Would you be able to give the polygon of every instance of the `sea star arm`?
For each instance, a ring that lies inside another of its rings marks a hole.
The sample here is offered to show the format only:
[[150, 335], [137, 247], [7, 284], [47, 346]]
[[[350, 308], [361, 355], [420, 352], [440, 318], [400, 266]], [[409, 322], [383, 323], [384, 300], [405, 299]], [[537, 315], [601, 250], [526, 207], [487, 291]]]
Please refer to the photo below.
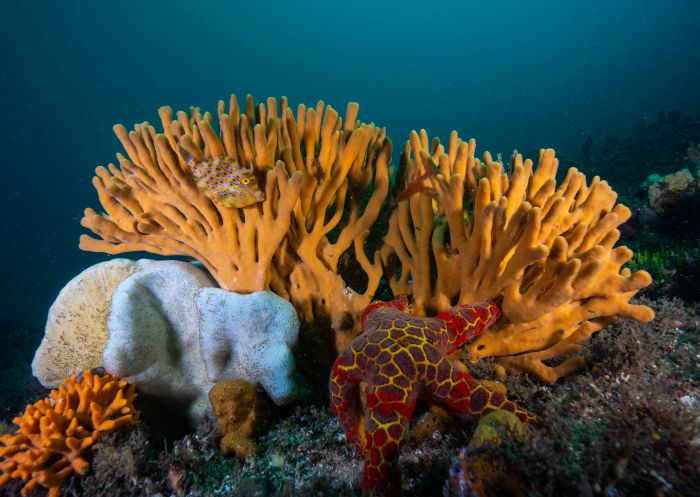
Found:
[[520, 407], [512, 401], [508, 400], [503, 393], [491, 390], [476, 380], [469, 373], [455, 369], [451, 364], [452, 369], [449, 381], [441, 384], [441, 388], [432, 392], [434, 400], [451, 413], [458, 416], [472, 419], [480, 417], [492, 411], [502, 410], [514, 413], [521, 421], [528, 422], [535, 421], [535, 417], [526, 410]]
[[375, 301], [365, 308], [361, 316], [361, 321], [363, 330], [374, 327], [374, 321], [366, 323], [366, 318], [374, 311], [381, 308], [388, 308], [397, 310], [401, 312], [409, 312], [410, 306], [408, 299], [405, 295], [399, 295], [393, 300], [388, 302], [380, 301]]
[[480, 335], [500, 318], [501, 312], [499, 305], [494, 301], [486, 301], [472, 304], [457, 306], [434, 317], [444, 322], [447, 330], [447, 339], [446, 348], [441, 348], [449, 355], [463, 345], [472, 341]]
[[376, 497], [400, 495], [401, 474], [398, 462], [399, 456], [399, 449], [406, 436], [416, 403], [415, 390], [401, 390], [392, 385], [386, 385], [378, 387], [370, 385], [367, 396], [365, 421], [366, 433], [366, 451], [362, 485], [364, 490], [371, 490]]
[[346, 436], [346, 440], [356, 446], [360, 457], [364, 456], [366, 443], [365, 439], [364, 420], [362, 416], [362, 409], [359, 391], [359, 380], [353, 367], [354, 361], [354, 354], [346, 352], [337, 359], [333, 366], [330, 381], [331, 410], [337, 418]]

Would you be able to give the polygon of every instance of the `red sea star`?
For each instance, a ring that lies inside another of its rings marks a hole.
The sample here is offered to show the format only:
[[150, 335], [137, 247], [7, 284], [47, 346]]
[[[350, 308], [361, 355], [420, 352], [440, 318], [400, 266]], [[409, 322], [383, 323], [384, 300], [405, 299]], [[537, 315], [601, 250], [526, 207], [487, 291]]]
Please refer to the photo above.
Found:
[[[406, 436], [417, 399], [442, 407], [451, 413], [466, 418], [476, 418], [495, 410], [508, 410], [524, 421], [534, 420], [533, 416], [498, 392], [491, 391], [469, 374], [454, 367], [447, 355], [480, 334], [500, 317], [500, 307], [492, 301], [460, 306], [431, 318], [409, 315], [407, 297], [399, 297], [393, 301], [372, 303], [362, 314], [363, 331], [334, 362], [330, 380], [331, 407], [345, 432], [347, 440], [355, 444], [364, 460], [363, 489], [373, 491], [376, 496], [394, 496], [400, 493], [399, 447]], [[368, 387], [364, 413], [361, 405], [358, 385], [365, 381]]]

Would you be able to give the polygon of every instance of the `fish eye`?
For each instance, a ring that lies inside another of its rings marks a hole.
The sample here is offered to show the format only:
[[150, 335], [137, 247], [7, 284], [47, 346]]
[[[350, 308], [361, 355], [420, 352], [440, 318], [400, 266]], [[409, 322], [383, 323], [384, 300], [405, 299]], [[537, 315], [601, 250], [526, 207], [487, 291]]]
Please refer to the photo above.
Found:
[[244, 177], [241, 181], [242, 184], [247, 185], [249, 183], [249, 179], [245, 178]]

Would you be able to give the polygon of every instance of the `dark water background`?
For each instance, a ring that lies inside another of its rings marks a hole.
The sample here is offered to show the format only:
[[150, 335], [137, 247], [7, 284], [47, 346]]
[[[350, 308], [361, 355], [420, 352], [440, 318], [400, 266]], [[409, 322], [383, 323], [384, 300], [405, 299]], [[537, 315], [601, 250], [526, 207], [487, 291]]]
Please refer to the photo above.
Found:
[[[545, 146], [557, 148], [563, 157], [577, 158], [585, 138], [627, 134], [634, 124], [667, 109], [700, 112], [700, 0], [634, 1], [578, 1], [440, 2], [202, 2], [180, 2], [0, 1], [0, 106], [2, 110], [0, 196], [1, 229], [0, 320], [18, 320], [31, 327], [42, 327], [49, 306], [62, 286], [84, 268], [108, 256], [81, 252], [77, 246], [83, 208], [100, 207], [90, 181], [95, 167], [112, 161], [121, 148], [111, 130], [113, 123], [158, 122], [156, 110], [162, 104], [185, 110], [192, 104], [214, 112], [217, 100], [229, 95], [288, 96], [291, 104], [313, 104], [320, 98], [342, 111], [349, 100], [360, 102], [360, 119], [386, 126], [397, 152], [411, 129], [426, 128], [432, 136], [445, 137], [454, 128], [464, 137], [476, 136], [479, 148], [509, 156], [514, 147], [524, 152]], [[644, 181], [629, 170], [630, 182]]]

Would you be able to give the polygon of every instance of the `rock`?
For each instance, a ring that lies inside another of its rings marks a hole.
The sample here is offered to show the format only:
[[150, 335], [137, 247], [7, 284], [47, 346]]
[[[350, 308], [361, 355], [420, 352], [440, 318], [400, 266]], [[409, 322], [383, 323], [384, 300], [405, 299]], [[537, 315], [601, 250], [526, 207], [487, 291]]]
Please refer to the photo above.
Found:
[[88, 267], [68, 283], [61, 291], [49, 311], [44, 336], [32, 362], [32, 372], [43, 386], [53, 388], [66, 378], [87, 369], [91, 369], [102, 365], [102, 351], [108, 339], [107, 321], [111, 308], [112, 293], [119, 284], [140, 269], [137, 262], [125, 259], [115, 259]]
[[500, 410], [491, 412], [483, 416], [479, 421], [469, 443], [469, 447], [473, 449], [482, 447], [488, 444], [499, 445], [506, 440], [514, 440], [522, 443], [526, 441], [529, 433], [529, 428], [527, 424], [523, 422], [514, 414], [507, 411]]
[[650, 205], [657, 209], [663, 207], [664, 203], [669, 201], [665, 197], [672, 197], [682, 192], [686, 194], [692, 193], [697, 187], [697, 181], [691, 172], [686, 168], [673, 173], [663, 176], [656, 174], [650, 175], [642, 186], [647, 190]]
[[521, 496], [525, 495], [524, 487], [518, 480], [513, 477], [513, 472], [501, 461], [492, 459], [487, 448], [499, 446], [505, 441], [512, 440], [522, 443], [526, 442], [529, 434], [529, 427], [511, 412], [501, 410], [488, 413], [480, 419], [469, 443], [469, 451], [468, 461], [472, 470], [478, 479], [484, 482], [495, 495], [504, 495]]
[[648, 206], [640, 208], [638, 218], [645, 231], [654, 233], [669, 239], [664, 242], [686, 246], [693, 246], [698, 237], [698, 226], [700, 226], [700, 215], [696, 206], [700, 203], [700, 177], [691, 173], [689, 169], [683, 169], [664, 176], [651, 175], [641, 187], [647, 191], [648, 199]]

